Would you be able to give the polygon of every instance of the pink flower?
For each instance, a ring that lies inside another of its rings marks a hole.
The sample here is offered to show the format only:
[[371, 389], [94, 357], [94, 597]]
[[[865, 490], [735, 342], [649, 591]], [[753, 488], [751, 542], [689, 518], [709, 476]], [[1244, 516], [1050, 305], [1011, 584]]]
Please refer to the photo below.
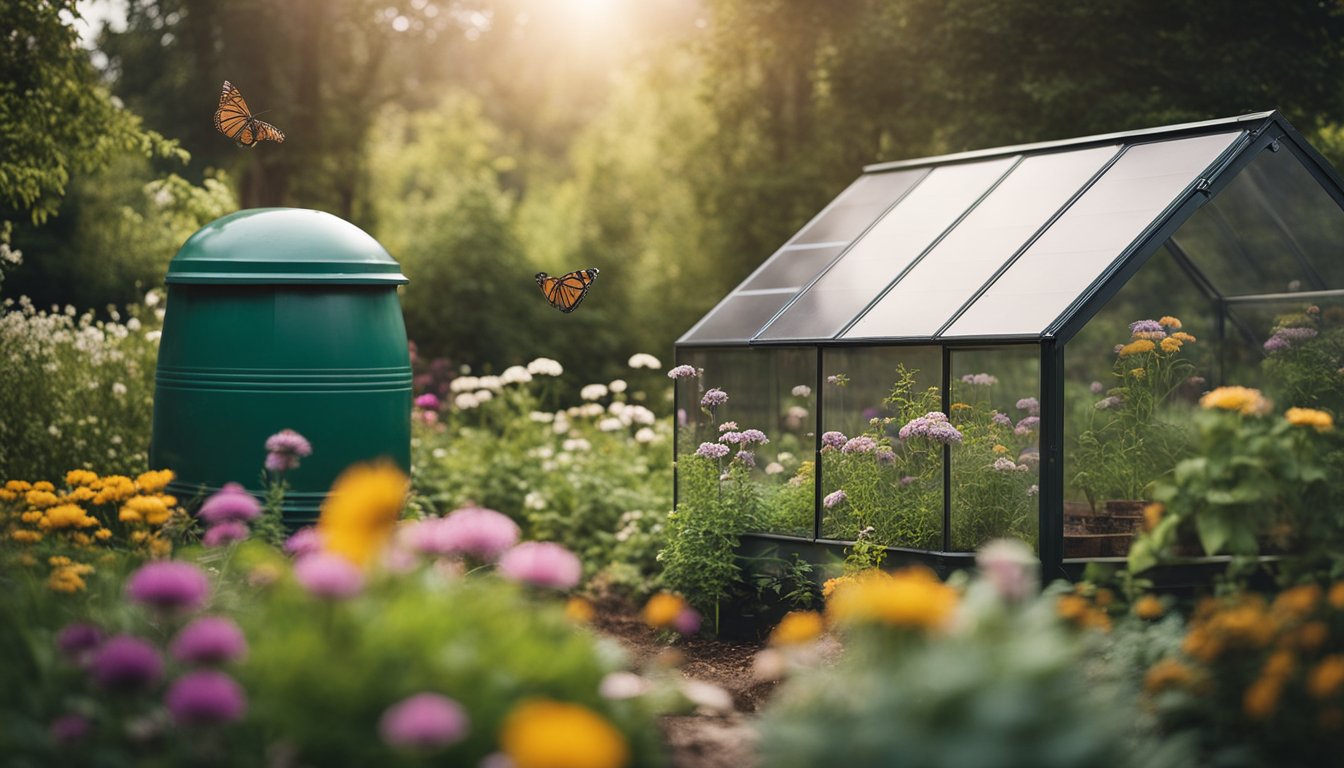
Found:
[[1007, 601], [1018, 602], [1036, 594], [1039, 583], [1039, 568], [1040, 562], [1028, 545], [1016, 539], [999, 539], [988, 542], [976, 554], [976, 565], [983, 577], [993, 586], [1000, 597]]
[[283, 547], [286, 553], [296, 556], [301, 556], [321, 551], [321, 536], [315, 527], [309, 526], [298, 530], [287, 539]]
[[388, 708], [380, 718], [379, 731], [382, 740], [389, 746], [400, 748], [434, 749], [444, 747], [462, 740], [469, 729], [469, 718], [464, 708], [451, 698], [434, 693], [427, 692], [411, 696]]
[[250, 532], [248, 527], [244, 522], [228, 521], [211, 526], [203, 536], [202, 542], [205, 547], [211, 548], [225, 546], [231, 543], [247, 539]]
[[672, 626], [677, 632], [684, 636], [690, 636], [699, 632], [702, 622], [702, 618], [699, 612], [692, 608], [686, 607], [680, 611], [673, 621]]
[[312, 447], [308, 440], [292, 429], [285, 429], [268, 438], [265, 444], [268, 454], [265, 461], [265, 468], [272, 472], [283, 472], [298, 468], [300, 459], [311, 455]]
[[247, 708], [246, 696], [241, 686], [226, 674], [215, 670], [197, 670], [184, 675], [174, 682], [165, 695], [165, 703], [175, 722], [180, 725], [210, 725], [233, 722], [241, 719]]
[[127, 595], [132, 601], [142, 603], [163, 611], [193, 610], [203, 606], [209, 591], [209, 585], [205, 574], [194, 565], [179, 561], [159, 561], [146, 564], [133, 573], [127, 585]]
[[429, 555], [442, 555], [465, 554], [482, 561], [493, 562], [518, 541], [520, 530], [517, 524], [507, 516], [494, 510], [477, 507], [466, 507], [452, 512], [444, 518], [423, 520], [415, 526], [411, 535], [411, 547], [417, 551]]
[[173, 641], [170, 650], [173, 658], [181, 662], [191, 664], [206, 664], [231, 662], [244, 658], [248, 649], [247, 642], [240, 628], [230, 619], [217, 616], [204, 616], [193, 621], [182, 629]]
[[108, 690], [131, 691], [150, 687], [163, 676], [163, 663], [158, 651], [146, 641], [132, 635], [119, 635], [111, 638], [94, 653], [90, 667], [91, 674], [98, 685]]
[[238, 483], [231, 482], [224, 485], [221, 490], [207, 498], [198, 512], [198, 517], [210, 525], [214, 525], [226, 522], [249, 522], [259, 517], [262, 511], [261, 504]]
[[84, 623], [73, 623], [63, 628], [57, 635], [55, 641], [58, 651], [69, 660], [81, 666], [86, 665], [92, 654], [102, 642], [104, 637], [103, 631], [95, 625]]
[[82, 715], [74, 714], [67, 714], [54, 719], [48, 729], [53, 741], [60, 746], [71, 746], [83, 740], [91, 730], [91, 722]]
[[577, 585], [581, 577], [582, 567], [578, 557], [562, 546], [552, 542], [533, 542], [521, 543], [500, 557], [498, 566], [501, 574], [510, 579], [538, 586], [559, 589], [568, 589]]
[[432, 411], [438, 410], [441, 404], [439, 398], [432, 393], [426, 393], [415, 398], [414, 405], [419, 408]]
[[318, 597], [338, 599], [350, 598], [358, 594], [363, 588], [363, 576], [359, 568], [340, 555], [322, 552], [305, 555], [297, 561], [294, 570], [295, 579], [311, 594]]

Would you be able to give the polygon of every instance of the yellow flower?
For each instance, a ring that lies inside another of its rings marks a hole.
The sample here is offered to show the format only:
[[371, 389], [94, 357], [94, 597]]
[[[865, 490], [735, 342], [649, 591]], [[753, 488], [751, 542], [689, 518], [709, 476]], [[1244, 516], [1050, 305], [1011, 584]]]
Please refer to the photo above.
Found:
[[1169, 337], [1176, 339], [1184, 343], [1194, 343], [1197, 341], [1196, 337], [1188, 333], [1181, 331], [1174, 333]]
[[[845, 585], [853, 583], [855, 579], [853, 575], [845, 575], [829, 579], [824, 583], [822, 588], [823, 598], [829, 599], [836, 590]], [[1344, 588], [1344, 581], [1340, 584]]]
[[1144, 690], [1150, 695], [1154, 695], [1171, 688], [1191, 688], [1195, 681], [1195, 674], [1191, 669], [1175, 659], [1168, 658], [1160, 661], [1152, 666], [1145, 675], [1144, 682]]
[[1261, 392], [1256, 389], [1237, 386], [1224, 386], [1207, 393], [1199, 400], [1201, 408], [1235, 411], [1245, 415], [1263, 415], [1271, 410], [1272, 404], [1264, 398]]
[[1173, 329], [1180, 329], [1182, 325], [1181, 321], [1177, 318], [1172, 316], [1163, 316], [1158, 321], [1160, 325]]
[[955, 402], [950, 405], [950, 409], [953, 411], [967, 410], [972, 408], [972, 405], [962, 402]]
[[1333, 697], [1344, 687], [1344, 656], [1333, 654], [1326, 657], [1314, 668], [1310, 671], [1307, 681], [1308, 692], [1315, 698], [1321, 700]]
[[169, 482], [174, 479], [174, 473], [168, 469], [161, 470], [153, 470], [142, 473], [135, 479], [135, 483], [142, 492], [151, 493], [161, 490], [166, 487]]
[[153, 558], [162, 559], [169, 557], [172, 553], [172, 543], [168, 540], [157, 536], [153, 536], [148, 539], [148, 552]]
[[1280, 593], [1273, 602], [1272, 609], [1275, 614], [1295, 619], [1302, 619], [1308, 616], [1317, 606], [1320, 602], [1322, 597], [1322, 591], [1319, 585], [1312, 583], [1289, 588]]
[[1291, 424], [1298, 426], [1313, 426], [1318, 432], [1325, 432], [1333, 429], [1333, 418], [1329, 413], [1316, 409], [1295, 407], [1288, 409], [1285, 413], [1285, 419]]
[[7, 488], [0, 488], [0, 501], [13, 501], [19, 497], [18, 493]]
[[93, 534], [94, 538], [100, 541], [104, 541], [111, 537], [112, 533], [109, 529], [100, 527]]
[[1344, 581], [1340, 581], [1333, 584], [1329, 590], [1327, 599], [1331, 606], [1336, 610], [1344, 611]]
[[326, 549], [342, 556], [361, 567], [367, 564], [386, 542], [401, 513], [410, 481], [400, 469], [388, 462], [355, 465], [345, 470], [337, 479], [322, 505], [317, 528]]
[[87, 587], [79, 571], [69, 568], [59, 568], [51, 573], [48, 580], [48, 587], [53, 591], [65, 593], [72, 593], [82, 591]]
[[935, 630], [947, 624], [958, 604], [958, 596], [955, 590], [942, 583], [932, 571], [919, 567], [910, 567], [891, 574], [874, 570], [863, 572], [850, 583], [834, 590], [827, 604], [827, 614], [834, 621], [841, 624], [881, 624]]
[[98, 480], [97, 474], [91, 471], [83, 469], [77, 469], [67, 472], [65, 478], [65, 483], [69, 486], [90, 486]]
[[1161, 600], [1157, 597], [1153, 595], [1145, 595], [1136, 602], [1134, 607], [1135, 613], [1140, 619], [1152, 621], [1161, 618], [1165, 613], [1165, 608]]
[[1293, 643], [1305, 651], [1314, 651], [1320, 648], [1329, 637], [1329, 628], [1323, 621], [1311, 621], [1300, 626], [1292, 633], [1290, 638]]
[[628, 764], [632, 756], [624, 735], [602, 716], [581, 705], [545, 699], [530, 699], [519, 704], [504, 720], [499, 736], [500, 746], [516, 768], [619, 768]]
[[1145, 378], [1146, 374], [1146, 369], [1141, 367], [1137, 367], [1130, 370], [1129, 373], [1132, 377], [1140, 379]]
[[160, 497], [153, 496], [134, 496], [126, 501], [121, 511], [124, 520], [127, 512], [133, 512], [150, 525], [161, 525], [167, 521], [171, 515], [171, 511]]
[[37, 508], [43, 508], [53, 506], [60, 503], [60, 498], [50, 491], [42, 490], [34, 488], [26, 493], [25, 498], [26, 502], [31, 506]]
[[35, 531], [21, 529], [10, 532], [10, 538], [14, 541], [26, 544], [36, 543], [43, 538], [43, 534]]
[[63, 504], [46, 510], [45, 518], [40, 525], [45, 529], [85, 528], [98, 525], [98, 521], [87, 514], [85, 510], [77, 505], [71, 504]]
[[1083, 628], [1091, 628], [1108, 631], [1111, 625], [1109, 617], [1102, 611], [1095, 609], [1084, 597], [1074, 594], [1060, 596], [1056, 604], [1056, 613], [1063, 619]]
[[17, 493], [26, 493], [27, 491], [32, 489], [32, 485], [26, 481], [14, 480], [10, 480], [5, 483], [5, 489]]
[[1165, 513], [1165, 505], [1160, 502], [1154, 502], [1145, 506], [1143, 510], [1143, 515], [1145, 530], [1150, 531], [1157, 527]]
[[80, 486], [75, 488], [65, 496], [65, 500], [71, 502], [84, 502], [93, 500], [97, 495], [91, 488], [84, 486]]
[[136, 494], [136, 488], [134, 482], [128, 477], [120, 475], [111, 475], [101, 479], [97, 484], [97, 493], [94, 499], [96, 506], [114, 502], [119, 502]]
[[592, 603], [585, 599], [577, 596], [573, 596], [568, 599], [565, 608], [565, 614], [568, 619], [576, 623], [583, 624], [591, 622], [595, 617], [596, 613]]
[[1252, 719], [1261, 720], [1265, 719], [1272, 715], [1276, 708], [1282, 689], [1283, 682], [1276, 678], [1261, 677], [1248, 687], [1244, 694], [1243, 701], [1243, 709], [1246, 715]]
[[52, 556], [48, 558], [48, 564], [54, 567], [67, 566], [72, 564], [71, 558], [64, 556]]
[[993, 453], [1001, 455], [1008, 453], [1008, 448], [1001, 444], [995, 444], [992, 449]]
[[37, 491], [52, 493], [55, 491], [55, 487], [51, 482], [45, 481], [40, 481], [33, 483], [32, 490]]
[[119, 512], [118, 518], [120, 522], [133, 523], [143, 522], [143, 516], [137, 511], [128, 507], [124, 507]]
[[30, 524], [40, 524], [44, 517], [43, 512], [36, 510], [27, 510], [19, 517], [23, 523]]
[[86, 548], [92, 545], [94, 539], [87, 534], [80, 532], [76, 532], [71, 537], [71, 539], [76, 546]]
[[814, 611], [792, 611], [786, 614], [770, 634], [769, 641], [771, 645], [793, 645], [807, 643], [820, 636], [825, 628], [822, 615]]
[[1182, 342], [1174, 337], [1167, 337], [1160, 342], [1160, 347], [1163, 352], [1172, 353], [1179, 351], [1182, 347]]
[[1118, 353], [1121, 358], [1154, 351], [1157, 345], [1151, 340], [1142, 338], [1130, 342], [1122, 347]]
[[662, 592], [649, 599], [642, 612], [642, 617], [649, 626], [660, 629], [671, 627], [677, 618], [686, 607], [685, 601], [679, 596], [666, 592]]

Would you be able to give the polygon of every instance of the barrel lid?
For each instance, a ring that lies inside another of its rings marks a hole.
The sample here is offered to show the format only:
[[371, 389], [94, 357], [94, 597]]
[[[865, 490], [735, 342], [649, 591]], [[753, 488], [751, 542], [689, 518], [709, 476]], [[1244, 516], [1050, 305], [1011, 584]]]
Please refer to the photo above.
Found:
[[239, 211], [216, 219], [189, 237], [169, 264], [165, 282], [172, 284], [401, 284], [408, 282], [399, 265], [375, 239], [358, 227], [334, 215], [315, 210], [291, 208], [259, 208]]

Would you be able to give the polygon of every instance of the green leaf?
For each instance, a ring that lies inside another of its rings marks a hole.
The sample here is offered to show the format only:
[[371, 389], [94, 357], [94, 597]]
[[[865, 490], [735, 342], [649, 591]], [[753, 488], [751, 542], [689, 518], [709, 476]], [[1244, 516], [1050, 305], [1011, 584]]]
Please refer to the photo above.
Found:
[[1234, 533], [1229, 527], [1227, 523], [1219, 517], [1211, 514], [1205, 514], [1196, 516], [1196, 527], [1202, 546], [1207, 554], [1212, 555], [1219, 553], [1227, 543]]

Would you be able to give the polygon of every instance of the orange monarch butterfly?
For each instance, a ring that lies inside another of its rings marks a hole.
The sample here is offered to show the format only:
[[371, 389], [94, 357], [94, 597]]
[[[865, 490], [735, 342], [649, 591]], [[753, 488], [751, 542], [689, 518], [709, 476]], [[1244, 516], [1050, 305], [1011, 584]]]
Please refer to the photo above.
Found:
[[574, 311], [586, 295], [587, 291], [599, 272], [595, 267], [576, 271], [557, 277], [550, 276], [543, 272], [535, 274], [536, 281], [547, 301], [562, 312], [567, 313]]
[[219, 106], [214, 115], [214, 125], [216, 129], [233, 140], [241, 147], [254, 147], [259, 141], [270, 140], [281, 144], [285, 138], [284, 134], [274, 126], [258, 119], [251, 114], [238, 89], [226, 80], [223, 84], [223, 89], [219, 102]]

